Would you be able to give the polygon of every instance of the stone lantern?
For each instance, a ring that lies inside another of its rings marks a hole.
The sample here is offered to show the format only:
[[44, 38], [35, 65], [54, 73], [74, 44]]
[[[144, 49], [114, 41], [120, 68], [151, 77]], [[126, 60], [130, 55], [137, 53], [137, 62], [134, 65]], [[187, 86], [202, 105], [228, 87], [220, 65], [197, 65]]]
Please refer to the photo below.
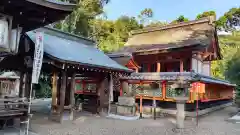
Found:
[[196, 74], [195, 76], [193, 71], [192, 73], [191, 71], [191, 79], [189, 80], [186, 79], [182, 76], [181, 75], [177, 77], [176, 82], [172, 85], [171, 86], [176, 92], [176, 96], [174, 98], [176, 101], [177, 110], [177, 114], [176, 119], [177, 119], [177, 123], [176, 125], [178, 129], [180, 129], [184, 128], [185, 112], [185, 103], [187, 102], [188, 98], [187, 94], [189, 89], [190, 87], [191, 89], [191, 83], [200, 80], [199, 76]]

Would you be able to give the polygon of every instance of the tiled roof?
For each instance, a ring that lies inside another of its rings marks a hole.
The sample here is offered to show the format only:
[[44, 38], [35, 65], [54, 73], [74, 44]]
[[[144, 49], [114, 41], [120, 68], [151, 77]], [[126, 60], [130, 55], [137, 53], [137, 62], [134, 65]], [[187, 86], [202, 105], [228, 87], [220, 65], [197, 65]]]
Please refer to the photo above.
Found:
[[[163, 81], [167, 80], [170, 81], [174, 81], [180, 78], [181, 78], [186, 81], [199, 81], [209, 83], [213, 83], [226, 85], [231, 86], [236, 86], [236, 85], [229, 82], [225, 80], [222, 80], [200, 74], [199, 74], [192, 72], [161, 72], [157, 73], [157, 72], [155, 73], [133, 73], [129, 76], [125, 76], [121, 77], [121, 79], [126, 80], [141, 80], [158, 81]], [[200, 80], [194, 80], [198, 78]]]
[[[96, 48], [93, 47], [95, 43], [89, 40], [80, 37], [76, 38], [75, 36], [76, 40], [72, 40], [70, 39], [71, 35], [66, 33], [62, 32], [49, 28], [45, 28], [40, 30], [45, 32], [44, 33], [44, 52], [60, 61], [67, 62], [65, 63], [72, 62], [73, 62], [77, 64], [84, 65], [92, 67], [98, 67], [113, 70], [131, 72], [129, 69], [119, 64], [110, 58], [101, 51]], [[36, 38], [36, 34], [35, 31], [31, 31], [27, 33], [27, 34], [34, 43]]]

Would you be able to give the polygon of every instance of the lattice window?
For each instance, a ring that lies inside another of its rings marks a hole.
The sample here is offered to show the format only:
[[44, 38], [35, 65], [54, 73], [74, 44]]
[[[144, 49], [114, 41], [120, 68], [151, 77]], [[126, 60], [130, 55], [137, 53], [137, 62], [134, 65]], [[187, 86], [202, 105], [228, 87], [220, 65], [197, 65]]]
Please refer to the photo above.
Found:
[[169, 84], [166, 86], [166, 97], [172, 97], [170, 98], [175, 97], [176, 97], [176, 90], [170, 87], [172, 86]]
[[83, 91], [83, 84], [81, 83], [76, 83], [75, 87], [75, 91]]
[[142, 92], [141, 88], [139, 84], [132, 84], [132, 90], [136, 92], [136, 94], [142, 94]]
[[97, 84], [95, 83], [87, 83], [85, 89], [85, 90], [90, 91], [94, 93], [96, 92], [97, 88]]
[[115, 73], [112, 77], [113, 81], [113, 91], [120, 91], [120, 85], [119, 76], [116, 74]]
[[[171, 98], [175, 97], [179, 95], [181, 95], [181, 93], [178, 93], [182, 91], [178, 91], [175, 89], [171, 88], [171, 84], [168, 84], [166, 87], [166, 97], [170, 97]], [[190, 88], [185, 91], [185, 95], [188, 96], [190, 95]]]
[[143, 84], [142, 86], [138, 84], [133, 84], [132, 86], [133, 88], [131, 89], [136, 89], [136, 94], [141, 94], [147, 96], [160, 96], [158, 97], [162, 96], [162, 91], [161, 86], [160, 88], [158, 84]]

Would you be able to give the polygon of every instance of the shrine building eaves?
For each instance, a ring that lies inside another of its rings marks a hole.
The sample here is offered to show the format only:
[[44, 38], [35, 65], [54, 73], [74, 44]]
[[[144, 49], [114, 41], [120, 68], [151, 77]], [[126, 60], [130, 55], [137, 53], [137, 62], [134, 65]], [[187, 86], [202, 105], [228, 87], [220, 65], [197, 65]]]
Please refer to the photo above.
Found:
[[[89, 39], [77, 36], [64, 32], [59, 31], [59, 30], [48, 28], [44, 27], [46, 28], [41, 28], [37, 30], [44, 32], [44, 53], [51, 58], [62, 63], [68, 63], [85, 66], [90, 67], [107, 69], [108, 70], [124, 72], [131, 72], [133, 71], [119, 64], [110, 58], [105, 54], [101, 51], [96, 48], [95, 46], [95, 42]], [[36, 36], [36, 31], [32, 31], [26, 33], [34, 43], [35, 42]]]

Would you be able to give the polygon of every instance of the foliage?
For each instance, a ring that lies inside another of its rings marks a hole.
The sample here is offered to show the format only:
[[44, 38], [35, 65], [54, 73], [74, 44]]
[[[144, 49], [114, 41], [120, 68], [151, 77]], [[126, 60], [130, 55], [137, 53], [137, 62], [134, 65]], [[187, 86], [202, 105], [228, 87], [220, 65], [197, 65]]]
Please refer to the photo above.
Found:
[[240, 33], [237, 31], [236, 31], [231, 34], [233, 35], [220, 35], [219, 37], [219, 41], [221, 52], [222, 55], [223, 53], [223, 57], [222, 60], [214, 61], [212, 63], [212, 67], [211, 65], [212, 71], [212, 73], [214, 77], [222, 79], [225, 79], [225, 73], [227, 70], [227, 65], [230, 60], [231, 62], [232, 57], [237, 53], [239, 53], [238, 51], [240, 47], [240, 39], [239, 35]]
[[236, 8], [233, 8], [231, 9], [227, 12], [221, 17], [219, 19], [216, 23], [219, 29], [223, 30], [223, 29], [227, 31], [231, 31], [236, 30], [236, 27], [240, 27], [240, 7]]
[[238, 8], [233, 8], [231, 9], [226, 13], [224, 15], [227, 19], [226, 23], [226, 27], [229, 28], [234, 28], [232, 27], [240, 26], [240, 7]]
[[138, 17], [140, 20], [140, 24], [144, 25], [146, 23], [150, 23], [145, 21], [149, 21], [150, 20], [147, 20], [153, 17], [153, 12], [151, 8], [146, 8], [140, 12], [140, 16], [139, 14]]
[[95, 30], [91, 33], [91, 37], [92, 37], [97, 41], [99, 49], [103, 50], [104, 52], [108, 52], [117, 50], [124, 45], [125, 42], [127, 41], [128, 37], [130, 31], [135, 29], [139, 29], [141, 26], [136, 19], [137, 18], [125, 16], [121, 16], [120, 18], [115, 21], [111, 21], [102, 19], [96, 19], [91, 22], [92, 29]]
[[47, 98], [51, 97], [51, 78], [50, 78], [51, 76], [45, 73], [41, 73], [41, 75], [39, 79], [39, 84], [35, 84], [33, 89], [34, 89], [36, 93], [35, 92], [35, 97], [38, 98]]
[[199, 19], [207, 17], [212, 16], [216, 17], [216, 15], [215, 11], [206, 11], [202, 13], [197, 15], [196, 19]]
[[238, 53], [235, 53], [235, 54], [230, 61], [228, 61], [227, 65], [226, 76], [228, 79], [237, 84], [240, 84], [240, 78], [239, 80], [240, 76], [240, 58], [239, 60], [240, 55], [240, 51], [238, 48]]
[[177, 19], [172, 21], [171, 23], [173, 24], [182, 22], [186, 22], [190, 20], [182, 15], [180, 15]]
[[159, 27], [169, 24], [166, 22], [154, 21], [152, 22], [151, 22], [147, 25], [144, 27]]

